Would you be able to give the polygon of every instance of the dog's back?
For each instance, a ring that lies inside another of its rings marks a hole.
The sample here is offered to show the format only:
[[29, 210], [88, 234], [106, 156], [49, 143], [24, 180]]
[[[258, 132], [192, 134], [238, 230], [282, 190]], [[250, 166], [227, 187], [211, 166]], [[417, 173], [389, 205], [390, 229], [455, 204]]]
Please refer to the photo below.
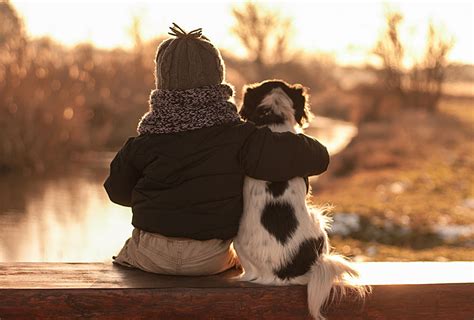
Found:
[[293, 283], [307, 284], [307, 274], [320, 255], [328, 250], [326, 235], [324, 228], [318, 216], [311, 216], [305, 203], [306, 193], [306, 185], [303, 178], [298, 177], [282, 182], [268, 182], [246, 177], [244, 184], [244, 210], [238, 235], [234, 242], [234, 246], [240, 256], [249, 255], [248, 257], [241, 257], [241, 262], [245, 272], [244, 279], [264, 283], [282, 284]]
[[[248, 177], [244, 181], [244, 209], [238, 234], [233, 243], [245, 272], [240, 279], [259, 283], [281, 285], [290, 284], [308, 284], [308, 306], [313, 317], [321, 319], [320, 308], [327, 301], [332, 288], [339, 288], [342, 294], [347, 287], [353, 287], [362, 296], [366, 288], [350, 285], [343, 276], [356, 277], [357, 273], [343, 258], [329, 253], [329, 245], [326, 230], [326, 218], [318, 208], [308, 208], [306, 200], [307, 187], [303, 178], [296, 177], [288, 181], [271, 182], [258, 180]], [[268, 81], [246, 89], [241, 115], [245, 118], [261, 126], [267, 126], [273, 131], [281, 132], [288, 131], [296, 133], [297, 124], [301, 126], [308, 117], [305, 92], [301, 86], [291, 86], [281, 81]]]

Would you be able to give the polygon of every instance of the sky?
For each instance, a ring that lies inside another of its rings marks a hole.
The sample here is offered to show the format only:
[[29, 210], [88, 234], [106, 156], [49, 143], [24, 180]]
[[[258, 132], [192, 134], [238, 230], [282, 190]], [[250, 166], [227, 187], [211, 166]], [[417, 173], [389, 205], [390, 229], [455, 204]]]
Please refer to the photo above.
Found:
[[[368, 54], [384, 27], [384, 13], [387, 6], [401, 11], [405, 17], [402, 27], [402, 38], [406, 40], [410, 56], [415, 56], [423, 51], [426, 32], [429, 21], [433, 22], [455, 38], [455, 45], [448, 57], [449, 61], [474, 64], [474, 1], [466, 0], [440, 1], [410, 0], [396, 1], [310, 1], [295, 0], [291, 1], [256, 1], [267, 7], [279, 11], [282, 16], [292, 18], [294, 29], [292, 46], [310, 52], [320, 52], [332, 54], [340, 64], [364, 64], [367, 60]], [[175, 22], [187, 30], [203, 27], [203, 33], [221, 48], [224, 48], [240, 56], [246, 55], [238, 40], [229, 32], [234, 22], [231, 12], [233, 6], [241, 7], [244, 1], [166, 1], [100, 0], [70, 1], [12, 0], [13, 4], [24, 19], [29, 35], [35, 37], [47, 35], [67, 45], [88, 41], [99, 47], [109, 48], [118, 46], [130, 47], [132, 42], [129, 32], [133, 16], [139, 16], [142, 20], [142, 34], [144, 39], [149, 39], [166, 33], [171, 23]]]

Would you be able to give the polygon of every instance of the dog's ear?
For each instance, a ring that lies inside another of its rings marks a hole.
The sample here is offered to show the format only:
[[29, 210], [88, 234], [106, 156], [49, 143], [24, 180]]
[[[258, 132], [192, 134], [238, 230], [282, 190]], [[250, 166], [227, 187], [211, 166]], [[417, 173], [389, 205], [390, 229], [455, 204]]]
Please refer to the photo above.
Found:
[[290, 87], [290, 89], [288, 93], [290, 98], [293, 102], [293, 106], [295, 110], [295, 119], [297, 123], [301, 126], [309, 120], [310, 115], [310, 111], [308, 107], [308, 102], [309, 96], [307, 88], [299, 84], [297, 84]]
[[242, 105], [239, 113], [241, 117], [245, 120], [252, 119], [252, 115], [255, 113], [256, 109], [260, 102], [261, 101], [257, 101], [258, 98], [255, 89], [252, 85], [246, 85], [243, 89], [243, 94]]

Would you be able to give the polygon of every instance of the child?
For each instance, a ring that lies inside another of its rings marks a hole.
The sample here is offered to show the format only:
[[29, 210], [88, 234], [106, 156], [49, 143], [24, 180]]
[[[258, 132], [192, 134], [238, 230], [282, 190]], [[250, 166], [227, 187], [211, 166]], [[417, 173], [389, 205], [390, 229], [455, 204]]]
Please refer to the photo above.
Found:
[[224, 65], [220, 53], [198, 29], [188, 33], [175, 25], [171, 28], [173, 37], [162, 42], [156, 54], [156, 90], [152, 91], [150, 98], [150, 111], [144, 115], [138, 126], [138, 137], [129, 138], [110, 165], [110, 174], [104, 185], [111, 200], [118, 204], [132, 207], [134, 231], [114, 261], [119, 264], [161, 274], [190, 275], [208, 275], [218, 273], [235, 266], [235, 257], [230, 245], [237, 232], [242, 211], [242, 197], [244, 176], [270, 181], [284, 181], [297, 176], [319, 175], [327, 169], [329, 158], [326, 148], [317, 141], [305, 135], [289, 133], [273, 133], [267, 128], [257, 128], [254, 124], [240, 120], [235, 105], [229, 101], [233, 95], [232, 87], [224, 83]]

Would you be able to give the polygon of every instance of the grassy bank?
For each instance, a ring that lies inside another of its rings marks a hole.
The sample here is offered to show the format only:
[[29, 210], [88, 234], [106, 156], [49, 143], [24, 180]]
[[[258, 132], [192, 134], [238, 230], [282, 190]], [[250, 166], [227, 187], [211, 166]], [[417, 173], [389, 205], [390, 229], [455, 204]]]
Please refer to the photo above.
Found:
[[468, 229], [474, 226], [474, 150], [474, 103], [473, 99], [450, 99], [442, 100], [439, 113], [430, 113], [407, 110], [401, 111], [396, 118], [372, 123], [362, 123], [359, 128], [359, 134], [343, 152], [333, 157], [330, 169], [314, 186], [314, 202], [318, 204], [332, 204], [334, 213], [352, 213], [360, 217], [362, 226], [346, 236], [334, 236], [333, 244], [338, 251], [361, 259], [380, 260], [470, 260], [474, 255], [474, 236]]

